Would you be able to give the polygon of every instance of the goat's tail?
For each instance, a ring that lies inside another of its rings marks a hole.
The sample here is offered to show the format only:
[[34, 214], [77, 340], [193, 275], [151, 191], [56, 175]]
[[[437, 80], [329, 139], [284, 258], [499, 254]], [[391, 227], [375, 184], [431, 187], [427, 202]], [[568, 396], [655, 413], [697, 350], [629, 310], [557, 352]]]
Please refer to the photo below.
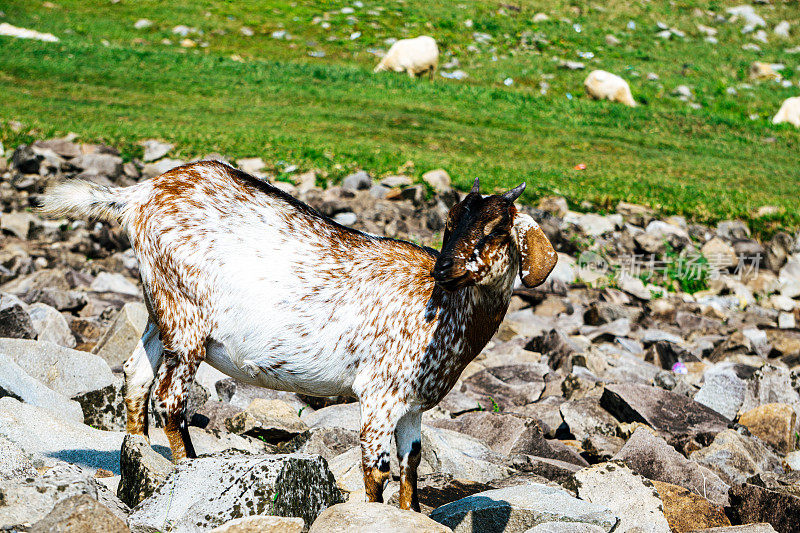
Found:
[[57, 183], [48, 187], [44, 194], [40, 199], [38, 210], [42, 213], [57, 217], [81, 217], [121, 222], [127, 205], [126, 195], [122, 193], [125, 188], [100, 186], [89, 181], [76, 179]]

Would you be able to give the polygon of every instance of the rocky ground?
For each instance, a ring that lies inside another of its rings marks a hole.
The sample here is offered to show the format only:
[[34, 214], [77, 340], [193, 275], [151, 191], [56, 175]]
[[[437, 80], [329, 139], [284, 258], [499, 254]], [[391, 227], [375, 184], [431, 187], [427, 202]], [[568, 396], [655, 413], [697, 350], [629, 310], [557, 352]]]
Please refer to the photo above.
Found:
[[[420, 488], [423, 515], [396, 509], [397, 480], [384, 493], [389, 505], [364, 504], [358, 444], [358, 405], [339, 398], [321, 399], [245, 386], [203, 364], [190, 400], [191, 433], [201, 458], [173, 466], [163, 431], [152, 430], [152, 448], [144, 439], [124, 436], [121, 365], [132, 350], [146, 322], [135, 258], [118, 228], [99, 223], [41, 220], [29, 207], [49, 179], [78, 177], [120, 186], [156, 175], [181, 162], [167, 158], [170, 146], [149, 142], [144, 161], [123, 162], [113, 147], [53, 139], [7, 151], [0, 164], [0, 529], [26, 531], [288, 531], [685, 532], [719, 528], [713, 531], [800, 531], [800, 459], [797, 414], [800, 410], [800, 331], [796, 328], [800, 293], [800, 240], [782, 232], [765, 242], [754, 240], [745, 224], [730, 220], [709, 228], [674, 217], [661, 220], [648, 208], [621, 203], [612, 214], [576, 213], [560, 198], [544, 198], [537, 209], [523, 208], [539, 220], [561, 256], [558, 267], [541, 288], [517, 291], [501, 329], [438, 408], [424, 416]], [[449, 206], [459, 198], [444, 171], [432, 171], [416, 184], [401, 172], [379, 180], [362, 172], [347, 177], [340, 186], [318, 187], [324, 180], [310, 172], [276, 184], [341, 222], [368, 231], [435, 244]], [[266, 179], [263, 161], [248, 158], [234, 163]]]

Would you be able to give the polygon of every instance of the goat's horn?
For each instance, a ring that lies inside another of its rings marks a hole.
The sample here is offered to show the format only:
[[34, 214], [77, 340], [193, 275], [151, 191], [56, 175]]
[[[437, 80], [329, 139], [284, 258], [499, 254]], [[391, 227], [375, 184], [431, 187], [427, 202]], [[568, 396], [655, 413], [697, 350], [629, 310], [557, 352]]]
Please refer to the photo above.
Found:
[[480, 178], [476, 177], [473, 185], [470, 192], [473, 193], [479, 193], [479, 179]]
[[514, 202], [518, 198], [521, 196], [526, 187], [526, 182], [522, 182], [521, 184], [507, 192], [502, 195], [504, 199], [510, 202]]

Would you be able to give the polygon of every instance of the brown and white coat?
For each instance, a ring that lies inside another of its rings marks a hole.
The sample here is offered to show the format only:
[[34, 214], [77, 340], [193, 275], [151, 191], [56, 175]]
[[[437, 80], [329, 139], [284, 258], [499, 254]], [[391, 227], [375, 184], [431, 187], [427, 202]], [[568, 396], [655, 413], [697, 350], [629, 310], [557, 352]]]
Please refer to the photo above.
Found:
[[442, 253], [402, 241], [372, 236], [339, 225], [277, 189], [222, 163], [206, 161], [183, 166], [128, 188], [107, 188], [77, 180], [56, 185], [43, 199], [43, 210], [56, 215], [73, 214], [119, 221], [127, 233], [137, 257], [151, 320], [138, 348], [124, 366], [127, 384], [128, 432], [146, 434], [147, 400], [155, 380], [154, 396], [167, 414], [166, 430], [175, 459], [194, 456], [183, 413], [187, 390], [201, 360], [231, 376], [252, 384], [311, 395], [353, 395], [361, 401], [361, 442], [366, 491], [370, 501], [381, 501], [384, 484], [388, 478], [390, 439], [395, 434], [401, 467], [400, 507], [417, 509], [416, 468], [419, 462], [421, 412], [436, 405], [454, 384], [464, 367], [481, 351], [503, 319], [518, 272], [528, 286], [541, 283], [555, 264], [556, 254], [534, 221], [512, 206], [523, 186], [502, 196], [481, 197], [476, 188], [450, 212]]

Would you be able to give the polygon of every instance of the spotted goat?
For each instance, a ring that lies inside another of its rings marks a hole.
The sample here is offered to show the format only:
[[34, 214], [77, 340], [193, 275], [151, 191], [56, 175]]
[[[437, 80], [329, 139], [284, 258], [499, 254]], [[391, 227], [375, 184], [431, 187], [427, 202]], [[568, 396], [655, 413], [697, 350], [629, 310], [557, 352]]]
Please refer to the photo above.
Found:
[[436, 405], [453, 386], [465, 366], [483, 349], [505, 316], [517, 273], [527, 287], [542, 283], [556, 264], [557, 255], [536, 222], [513, 206], [525, 183], [501, 195], [482, 196], [477, 179], [471, 191], [449, 211], [440, 252], [404, 241], [370, 235], [340, 225], [276, 188], [221, 162], [205, 161], [180, 167], [127, 188], [112, 188], [75, 180], [54, 185], [42, 198], [42, 211], [55, 216], [69, 215], [119, 221], [127, 234], [138, 260], [150, 320], [139, 345], [124, 365], [128, 433], [147, 435], [149, 394], [166, 415], [165, 428], [175, 461], [195, 456], [184, 413], [188, 388], [202, 360], [238, 380], [265, 387], [317, 396], [346, 395], [360, 399], [362, 463], [367, 499], [379, 502], [390, 474], [389, 449], [394, 433], [400, 465], [400, 508], [420, 510], [416, 490], [422, 413]]

